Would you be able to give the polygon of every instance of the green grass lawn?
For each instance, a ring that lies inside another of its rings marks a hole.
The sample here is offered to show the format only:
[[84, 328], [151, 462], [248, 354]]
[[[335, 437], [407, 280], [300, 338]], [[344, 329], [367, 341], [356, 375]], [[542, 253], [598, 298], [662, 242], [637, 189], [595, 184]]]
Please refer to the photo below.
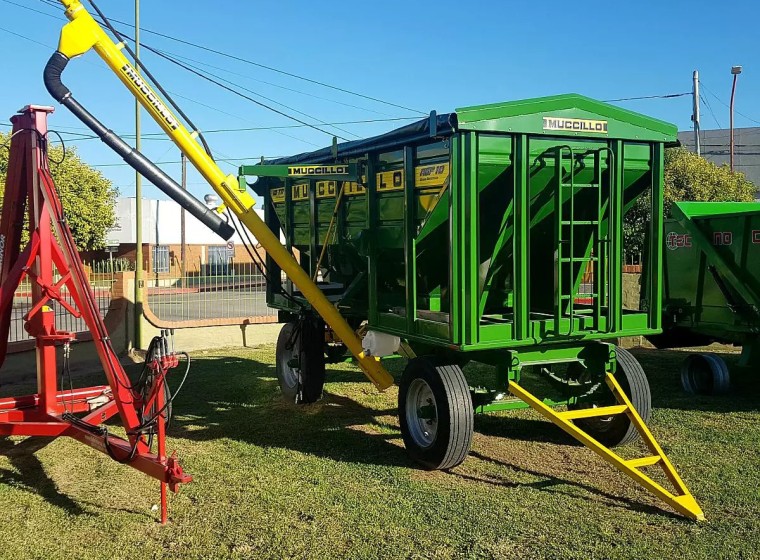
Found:
[[[0, 439], [0, 558], [323, 558], [340, 557], [355, 558], [760, 558], [760, 388], [751, 376], [735, 379], [733, 393], [718, 397], [689, 397], [681, 392], [677, 371], [684, 352], [634, 351], [650, 376], [655, 409], [650, 427], [706, 513], [708, 521], [698, 524], [673, 515], [668, 508], [531, 411], [479, 417], [471, 457], [452, 472], [424, 472], [412, 465], [403, 450], [396, 415], [396, 388], [378, 394], [351, 365], [329, 366], [325, 400], [313, 406], [297, 407], [281, 401], [275, 375], [273, 346], [195, 354], [189, 381], [175, 402], [169, 445], [195, 480], [170, 497], [170, 523], [162, 528], [157, 521], [158, 483], [72, 440]], [[403, 360], [387, 362], [395, 375], [401, 374]]]

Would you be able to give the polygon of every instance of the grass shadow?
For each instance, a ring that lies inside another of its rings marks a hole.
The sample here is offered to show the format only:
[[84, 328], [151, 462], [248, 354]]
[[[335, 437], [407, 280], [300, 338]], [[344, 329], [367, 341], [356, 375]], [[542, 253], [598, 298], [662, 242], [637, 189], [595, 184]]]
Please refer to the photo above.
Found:
[[[402, 447], [391, 442], [400, 438], [395, 427], [389, 426], [381, 417], [396, 414], [396, 409], [370, 408], [348, 397], [326, 392], [322, 400], [312, 405], [295, 405], [283, 401], [279, 388], [274, 366], [245, 358], [210, 357], [195, 361], [193, 372], [175, 406], [175, 415], [168, 433], [170, 437], [194, 440], [208, 440], [226, 437], [261, 447], [283, 448], [338, 461], [391, 466], [408, 466], [410, 463]], [[356, 373], [327, 368], [327, 382], [357, 380]], [[217, 376], [223, 367], [225, 372], [222, 380]], [[375, 392], [369, 384], [365, 391]]]
[[0, 439], [0, 454], [7, 457], [16, 470], [0, 469], [0, 483], [17, 488], [23, 489], [38, 494], [50, 504], [60, 508], [72, 515], [92, 515], [77, 502], [61, 492], [47, 474], [42, 464], [35, 454], [54, 440], [56, 438], [40, 437], [31, 437], [15, 442], [7, 438]]
[[[336, 461], [373, 465], [414, 467], [400, 443], [400, 435], [395, 421], [387, 418], [397, 416], [396, 407], [388, 407], [386, 400], [374, 400], [375, 389], [367, 383], [356, 389], [360, 374], [354, 369], [327, 366], [327, 383], [350, 383], [349, 395], [359, 392], [358, 399], [328, 391], [319, 403], [303, 406], [286, 403], [280, 393], [274, 365], [248, 357], [211, 356], [194, 357], [190, 375], [174, 406], [174, 417], [168, 433], [169, 437], [200, 441], [228, 438], [260, 447], [287, 449]], [[640, 348], [633, 351], [642, 364], [650, 379], [655, 408], [719, 411], [758, 410], [758, 391], [733, 392], [724, 396], [697, 397], [685, 394], [679, 385], [678, 368], [689, 352], [682, 350], [659, 351]], [[38, 493], [50, 503], [74, 515], [87, 514], [80, 504], [60, 492], [34, 453], [52, 441], [46, 438], [30, 438], [17, 443], [0, 439], [0, 453], [9, 457], [14, 469], [0, 469], [0, 482]], [[487, 436], [564, 445], [581, 445], [551, 423], [541, 419], [486, 415], [477, 417], [475, 426], [478, 433]], [[625, 507], [639, 511], [666, 513], [658, 508], [634, 502], [587, 485], [473, 453], [480, 460], [493, 462], [506, 468], [548, 479], [527, 485], [541, 490], [579, 496], [556, 487], [564, 484], [573, 485]], [[454, 473], [458, 476], [501, 486], [525, 485], [504, 480]], [[403, 368], [403, 360], [395, 360], [388, 364], [392, 372], [398, 374]], [[94, 374], [80, 379], [84, 383], [91, 377], [98, 381], [100, 375]], [[737, 355], [726, 355], [728, 362], [736, 361]], [[170, 384], [175, 387], [178, 375], [173, 375]], [[751, 377], [755, 390], [757, 378]]]
[[680, 380], [680, 366], [690, 354], [711, 351], [717, 353], [715, 349], [708, 348], [659, 350], [647, 348], [635, 348], [631, 351], [646, 372], [652, 394], [652, 404], [655, 409], [660, 408], [714, 412], [760, 411], [760, 375], [756, 372], [736, 367], [739, 357], [737, 353], [720, 353], [721, 357], [725, 360], [730, 370], [731, 387], [727, 393], [720, 395], [690, 395], [683, 390]]
[[504, 488], [530, 488], [545, 492], [563, 495], [572, 498], [590, 499], [592, 499], [557, 487], [564, 485], [581, 489], [605, 500], [609, 506], [633, 511], [640, 513], [654, 514], [673, 519], [685, 520], [681, 516], [655, 506], [642, 503], [629, 498], [613, 494], [576, 480], [571, 480], [547, 473], [523, 467], [473, 451], [469, 456], [485, 462], [520, 473], [544, 479], [536, 482], [516, 482], [491, 476], [477, 476], [451, 471], [447, 471], [453, 476], [474, 482], [489, 484]]
[[475, 419], [475, 431], [483, 435], [523, 441], [538, 441], [546, 443], [561, 445], [582, 445], [548, 420], [542, 419], [529, 419], [503, 415], [496, 416], [488, 415], [477, 415]]

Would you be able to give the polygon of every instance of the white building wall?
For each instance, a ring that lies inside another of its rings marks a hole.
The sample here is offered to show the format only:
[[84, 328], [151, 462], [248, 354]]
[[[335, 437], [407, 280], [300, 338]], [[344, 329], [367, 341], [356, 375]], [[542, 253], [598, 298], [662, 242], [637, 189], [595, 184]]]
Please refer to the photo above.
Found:
[[[175, 201], [169, 200], [142, 199], [142, 234], [144, 243], [162, 245], [181, 244], [181, 208]], [[115, 209], [118, 224], [107, 235], [108, 245], [131, 244], [136, 242], [135, 222], [136, 201], [134, 197], [118, 198]], [[185, 211], [185, 221], [186, 243], [196, 245], [217, 245], [222, 244], [223, 240], [191, 215]], [[236, 232], [231, 239], [237, 243], [243, 242]], [[263, 210], [255, 209], [258, 215], [263, 219]], [[255, 237], [249, 231], [249, 236], [253, 242], [257, 243]]]

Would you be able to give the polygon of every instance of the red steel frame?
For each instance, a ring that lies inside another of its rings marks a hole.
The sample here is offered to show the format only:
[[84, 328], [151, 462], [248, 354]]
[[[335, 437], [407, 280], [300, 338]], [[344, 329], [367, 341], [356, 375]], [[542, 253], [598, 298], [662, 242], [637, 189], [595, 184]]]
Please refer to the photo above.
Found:
[[[0, 399], [0, 435], [33, 436], [69, 436], [120, 461], [126, 461], [135, 450], [129, 466], [161, 481], [161, 522], [166, 523], [166, 486], [176, 493], [180, 484], [192, 480], [181, 468], [175, 457], [166, 457], [164, 417], [160, 414], [157, 423], [158, 454], [152, 453], [145, 436], [135, 432], [141, 424], [141, 406], [153, 403], [160, 409], [165, 401], [163, 377], [167, 363], [151, 365], [160, 371], [151, 394], [147, 400], [131, 388], [131, 383], [113, 349], [68, 225], [48, 167], [47, 150], [47, 116], [54, 108], [29, 105], [11, 118], [13, 128], [0, 228], [0, 367], [5, 360], [14, 293], [22, 280], [28, 276], [32, 285], [32, 308], [24, 317], [26, 331], [36, 339], [37, 379], [37, 394]], [[58, 387], [57, 347], [64, 344], [66, 353], [76, 334], [55, 329], [55, 312], [47, 305], [52, 299], [73, 315], [82, 318], [90, 331], [108, 384], [65, 391]], [[118, 413], [129, 439], [102, 435], [101, 424]], [[29, 241], [21, 251], [21, 236], [25, 214], [28, 210]], [[73, 306], [61, 296], [64, 288], [70, 294]], [[54, 266], [61, 277], [54, 282]]]

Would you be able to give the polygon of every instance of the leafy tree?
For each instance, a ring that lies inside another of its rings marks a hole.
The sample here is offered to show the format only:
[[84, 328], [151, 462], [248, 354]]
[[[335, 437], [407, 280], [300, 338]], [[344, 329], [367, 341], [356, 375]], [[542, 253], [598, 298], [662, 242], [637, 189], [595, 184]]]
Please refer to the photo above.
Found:
[[[743, 173], [733, 172], [725, 165], [719, 166], [681, 147], [666, 149], [665, 156], [664, 191], [664, 205], [665, 217], [669, 216], [672, 203], [678, 201], [737, 201], [742, 202], [754, 200], [758, 188], [745, 177]], [[625, 216], [624, 228], [626, 253], [630, 255], [644, 253], [645, 235], [650, 216], [650, 201], [648, 196], [641, 196]]]
[[[76, 153], [76, 148], [66, 146], [65, 159], [63, 147], [50, 145], [49, 152], [51, 173], [56, 185], [68, 223], [78, 248], [82, 250], [98, 249], [105, 246], [107, 231], [115, 225], [116, 219], [114, 208], [118, 190], [100, 172], [83, 162]], [[10, 134], [0, 133], [0, 197], [4, 192], [8, 163]], [[60, 164], [54, 163], [63, 160]]]

